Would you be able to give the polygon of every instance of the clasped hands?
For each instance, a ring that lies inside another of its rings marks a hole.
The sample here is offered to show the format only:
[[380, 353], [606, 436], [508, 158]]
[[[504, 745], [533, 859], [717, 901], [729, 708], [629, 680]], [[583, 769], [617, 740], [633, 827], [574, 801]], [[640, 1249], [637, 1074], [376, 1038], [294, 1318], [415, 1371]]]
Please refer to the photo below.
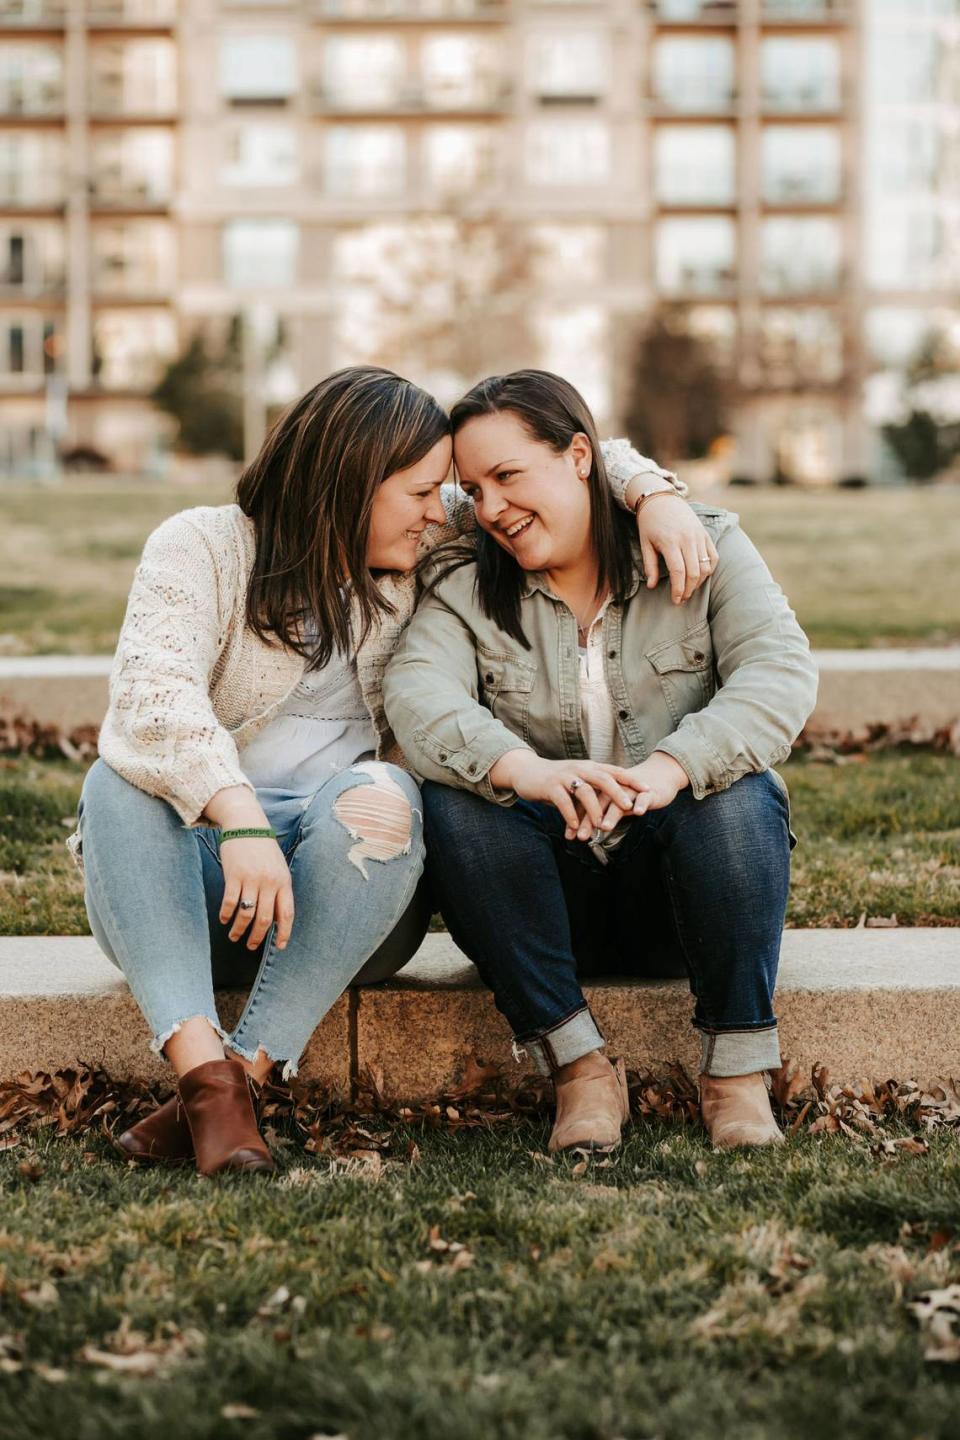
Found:
[[625, 767], [586, 760], [547, 760], [526, 749], [516, 749], [504, 754], [490, 770], [489, 777], [494, 787], [513, 789], [521, 798], [554, 804], [566, 822], [565, 840], [590, 841], [597, 832], [608, 834], [624, 816], [636, 816], [668, 806], [680, 790], [689, 785], [689, 778], [679, 763], [666, 753], [657, 751], [636, 766]]

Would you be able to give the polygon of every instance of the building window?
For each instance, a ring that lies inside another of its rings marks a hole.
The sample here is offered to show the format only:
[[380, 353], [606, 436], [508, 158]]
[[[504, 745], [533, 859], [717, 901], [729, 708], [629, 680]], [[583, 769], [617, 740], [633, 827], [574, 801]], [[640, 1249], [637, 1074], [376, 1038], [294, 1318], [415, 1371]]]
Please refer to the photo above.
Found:
[[0, 204], [47, 206], [59, 206], [65, 202], [65, 183], [63, 138], [58, 134], [35, 133], [25, 130], [0, 133]]
[[35, 313], [16, 313], [0, 314], [0, 376], [17, 377], [27, 383], [40, 381], [44, 375], [57, 371], [60, 347], [56, 320]]
[[231, 103], [284, 104], [295, 91], [297, 83], [297, 72], [295, 43], [292, 36], [270, 33], [227, 36], [221, 40], [219, 70], [221, 95]]
[[836, 290], [840, 282], [841, 240], [839, 227], [833, 219], [819, 217], [815, 218], [776, 217], [763, 220], [761, 232], [762, 255], [761, 270], [761, 287], [765, 293], [773, 295]]
[[55, 115], [62, 112], [64, 103], [63, 86], [63, 52], [52, 46], [40, 44], [8, 44], [0, 53], [0, 113], [6, 116]]
[[151, 297], [171, 290], [175, 277], [174, 236], [166, 223], [146, 220], [109, 225], [98, 224], [93, 231], [93, 289], [96, 294], [132, 298]]
[[175, 319], [168, 311], [138, 310], [102, 311], [95, 319], [93, 335], [93, 371], [98, 385], [106, 389], [142, 391], [156, 384], [165, 364], [175, 356], [177, 349], [177, 329]]
[[763, 103], [768, 110], [814, 112], [835, 110], [840, 104], [840, 74], [839, 51], [835, 40], [825, 37], [772, 37], [763, 40], [761, 50], [761, 81]]
[[654, 79], [657, 100], [667, 107], [681, 112], [698, 113], [729, 110], [735, 98], [735, 59], [733, 42], [725, 37], [671, 36], [660, 39], [656, 45]]
[[299, 178], [297, 132], [291, 125], [248, 122], [232, 126], [226, 138], [226, 153], [220, 176], [223, 185], [242, 187], [276, 187], [294, 184]]
[[460, 193], [488, 187], [496, 182], [498, 133], [490, 127], [480, 127], [475, 124], [463, 125], [434, 125], [425, 128], [423, 135], [423, 155], [426, 180], [430, 188], [450, 193]]
[[843, 341], [837, 315], [830, 309], [795, 307], [781, 308], [764, 308], [760, 340], [760, 358], [766, 382], [773, 386], [788, 386], [799, 383], [820, 385], [837, 383], [843, 372]]
[[531, 228], [530, 235], [533, 263], [533, 276], [537, 283], [545, 287], [602, 284], [606, 276], [606, 251], [608, 236], [604, 227], [586, 224], [541, 224]]
[[896, 288], [918, 289], [955, 284], [960, 273], [960, 245], [948, 245], [943, 215], [933, 197], [922, 197], [911, 203], [898, 202], [874, 206], [867, 235], [867, 270], [870, 284], [878, 288]]
[[771, 125], [763, 131], [763, 196], [768, 203], [831, 203], [838, 199], [840, 191], [841, 156], [839, 134], [836, 129], [818, 126], [791, 126]]
[[329, 194], [362, 197], [382, 197], [402, 194], [406, 184], [406, 142], [403, 130], [397, 126], [358, 126], [329, 126], [325, 138], [326, 172], [326, 189]]
[[600, 119], [586, 119], [581, 121], [549, 120], [532, 122], [528, 127], [526, 135], [526, 175], [531, 184], [557, 186], [574, 186], [584, 184], [602, 184], [609, 179], [611, 162], [610, 132], [608, 126]]
[[724, 205], [733, 203], [736, 186], [736, 141], [733, 129], [723, 126], [676, 125], [659, 127], [655, 133], [656, 196], [661, 205]]
[[177, 106], [177, 50], [173, 42], [166, 39], [152, 38], [112, 41], [91, 45], [89, 68], [89, 100], [91, 112], [96, 116], [174, 116]]
[[274, 289], [290, 287], [296, 283], [298, 262], [299, 232], [296, 223], [285, 220], [238, 220], [227, 222], [223, 232], [224, 254], [224, 278], [227, 285], [239, 289], [251, 288]]
[[327, 40], [324, 55], [324, 74], [325, 94], [329, 104], [348, 109], [379, 108], [396, 105], [403, 95], [405, 64], [403, 44], [398, 38], [383, 36], [339, 36]]
[[169, 129], [139, 128], [119, 131], [93, 132], [93, 177], [91, 197], [96, 205], [164, 205], [170, 202], [173, 186], [174, 139]]
[[484, 37], [466, 34], [429, 36], [422, 44], [421, 65], [424, 101], [431, 108], [452, 108], [491, 105], [505, 94], [505, 83], [501, 77], [502, 56], [499, 45]]
[[721, 295], [727, 292], [735, 279], [736, 236], [733, 220], [722, 217], [703, 218], [669, 218], [660, 221], [657, 228], [656, 247], [657, 283], [662, 293], [676, 296]]
[[562, 376], [580, 392], [602, 425], [611, 410], [611, 385], [610, 374], [611, 354], [607, 316], [599, 305], [582, 305], [565, 309], [554, 307], [534, 313], [534, 327], [539, 343], [541, 365], [546, 369]]
[[530, 91], [546, 103], [593, 101], [605, 95], [610, 68], [609, 46], [606, 35], [596, 31], [579, 31], [566, 29], [531, 36], [529, 43], [527, 70]]

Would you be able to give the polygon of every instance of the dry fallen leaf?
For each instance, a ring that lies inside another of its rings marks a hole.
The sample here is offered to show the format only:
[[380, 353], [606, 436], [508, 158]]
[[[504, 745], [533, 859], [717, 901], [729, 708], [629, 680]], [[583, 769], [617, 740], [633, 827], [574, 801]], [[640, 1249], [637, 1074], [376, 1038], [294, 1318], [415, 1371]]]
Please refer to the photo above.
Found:
[[256, 1408], [242, 1402], [223, 1404], [220, 1412], [223, 1418], [230, 1420], [257, 1418], [260, 1413]]
[[943, 1288], [926, 1292], [907, 1306], [927, 1334], [928, 1343], [924, 1351], [924, 1358], [932, 1362], [945, 1363], [960, 1363], [960, 1334], [954, 1327], [960, 1323], [960, 1284], [953, 1284]]
[[19, 1297], [22, 1303], [38, 1309], [52, 1308], [59, 1303], [59, 1293], [56, 1286], [52, 1281], [45, 1279], [38, 1286], [24, 1289], [19, 1292]]

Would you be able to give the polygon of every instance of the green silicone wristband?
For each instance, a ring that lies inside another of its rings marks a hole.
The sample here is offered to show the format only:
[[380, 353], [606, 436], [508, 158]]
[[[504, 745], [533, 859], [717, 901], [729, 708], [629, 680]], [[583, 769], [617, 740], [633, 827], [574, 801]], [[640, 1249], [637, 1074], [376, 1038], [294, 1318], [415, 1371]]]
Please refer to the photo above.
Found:
[[277, 838], [276, 833], [272, 828], [239, 828], [220, 832], [220, 843], [233, 838]]

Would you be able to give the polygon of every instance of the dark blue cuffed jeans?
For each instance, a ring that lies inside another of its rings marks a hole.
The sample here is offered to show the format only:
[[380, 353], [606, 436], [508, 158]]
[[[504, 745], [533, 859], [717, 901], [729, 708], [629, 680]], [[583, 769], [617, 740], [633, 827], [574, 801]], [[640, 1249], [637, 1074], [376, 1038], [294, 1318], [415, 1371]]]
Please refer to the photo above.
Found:
[[649, 977], [688, 976], [695, 1001], [693, 1024], [702, 1034], [701, 1072], [718, 1077], [775, 1069], [780, 1063], [777, 1023], [772, 1004], [789, 883], [790, 853], [789, 804], [783, 784], [768, 771], [743, 777], [726, 790], [697, 801], [684, 789], [668, 807], [626, 820], [623, 841], [601, 854], [580, 841], [564, 841], [564, 821], [554, 806], [521, 800], [505, 808], [473, 794], [428, 781], [422, 788], [428, 873], [435, 897], [454, 940], [476, 965], [522, 1046], [545, 1075], [597, 1048], [604, 1042], [582, 992], [580, 980], [603, 975]]

